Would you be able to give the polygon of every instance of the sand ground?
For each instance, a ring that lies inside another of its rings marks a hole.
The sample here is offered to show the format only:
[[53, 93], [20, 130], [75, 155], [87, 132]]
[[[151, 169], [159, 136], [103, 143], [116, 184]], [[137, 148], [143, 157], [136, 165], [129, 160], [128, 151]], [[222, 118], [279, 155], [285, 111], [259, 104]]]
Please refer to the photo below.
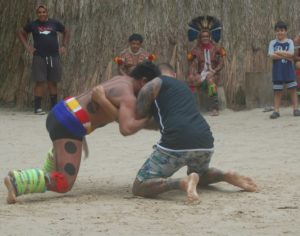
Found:
[[[0, 187], [0, 235], [148, 235], [229, 235], [233, 236], [274, 235], [300, 235], [300, 118], [291, 116], [291, 108], [283, 108], [279, 120], [269, 120], [270, 113], [265, 113], [260, 109], [236, 112], [224, 110], [219, 117], [205, 116], [211, 126], [215, 139], [215, 153], [210, 165], [225, 170], [235, 170], [254, 179], [262, 190], [258, 193], [247, 193], [225, 183], [220, 183], [204, 189], [199, 189], [202, 202], [198, 205], [184, 205], [185, 192], [175, 191], [163, 194], [155, 199], [134, 198], [131, 193], [131, 187], [137, 171], [152, 150], [152, 146], [159, 138], [159, 133], [152, 131], [142, 131], [135, 135], [126, 138], [119, 135], [117, 124], [111, 124], [96, 131], [87, 138], [90, 150], [90, 158], [82, 162], [78, 178], [72, 190], [66, 194], [48, 193], [20, 196], [16, 205], [6, 205], [6, 189], [2, 183]], [[23, 169], [42, 166], [47, 151], [51, 145], [45, 126], [46, 116], [36, 116], [29, 112], [21, 112], [1, 108], [0, 113], [0, 176], [4, 177], [10, 169]], [[182, 169], [174, 177], [184, 176], [186, 170]]]

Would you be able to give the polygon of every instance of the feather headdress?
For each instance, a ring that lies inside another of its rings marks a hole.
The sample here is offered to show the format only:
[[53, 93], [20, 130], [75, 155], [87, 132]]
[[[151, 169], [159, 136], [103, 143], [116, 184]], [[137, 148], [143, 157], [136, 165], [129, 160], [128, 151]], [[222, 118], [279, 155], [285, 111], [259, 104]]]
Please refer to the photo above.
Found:
[[198, 38], [199, 33], [205, 31], [209, 31], [211, 34], [212, 39], [217, 43], [218, 43], [221, 38], [221, 34], [222, 26], [221, 22], [215, 17], [211, 16], [200, 16], [191, 20], [188, 24], [189, 27], [188, 32], [188, 37], [189, 41], [192, 41]]

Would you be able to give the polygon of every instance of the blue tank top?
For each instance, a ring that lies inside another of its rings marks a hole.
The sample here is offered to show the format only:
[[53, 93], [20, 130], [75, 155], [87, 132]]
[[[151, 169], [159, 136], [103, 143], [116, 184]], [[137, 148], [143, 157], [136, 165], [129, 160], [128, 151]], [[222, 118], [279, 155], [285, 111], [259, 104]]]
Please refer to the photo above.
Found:
[[176, 150], [191, 149], [202, 149], [213, 148], [214, 139], [209, 126], [198, 110], [195, 98], [187, 85], [182, 81], [166, 76], [161, 76], [162, 84], [158, 95], [153, 105], [153, 115], [156, 121], [160, 124], [161, 139], [158, 144], [163, 147]]
[[[272, 81], [275, 82], [291, 82], [296, 80], [296, 76], [294, 66], [292, 61], [291, 60], [283, 59], [274, 59], [273, 61], [272, 74]], [[294, 52], [294, 47], [293, 42], [291, 39], [287, 39], [283, 41], [282, 42], [277, 40], [272, 40], [269, 45], [269, 54], [272, 54], [277, 51], [284, 51], [292, 53]]]

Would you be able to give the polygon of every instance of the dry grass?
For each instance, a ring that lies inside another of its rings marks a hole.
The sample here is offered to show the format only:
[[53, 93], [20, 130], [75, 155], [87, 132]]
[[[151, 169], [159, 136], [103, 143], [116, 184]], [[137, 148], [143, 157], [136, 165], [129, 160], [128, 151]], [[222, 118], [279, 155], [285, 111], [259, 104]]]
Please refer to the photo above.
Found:
[[[274, 38], [273, 25], [280, 18], [288, 23], [290, 28], [290, 37], [294, 36], [298, 31], [300, 16], [296, 12], [300, 7], [300, 2], [296, 0], [283, 1], [264, 0], [228, 0], [224, 1], [214, 0], [120, 0], [79, 0], [75, 1], [61, 0], [43, 1], [49, 5], [49, 15], [62, 21], [71, 30], [71, 38], [67, 55], [63, 57], [64, 73], [64, 81], [60, 86], [61, 96], [79, 93], [106, 79], [116, 73], [116, 67], [111, 60], [126, 46], [128, 36], [134, 32], [140, 33], [145, 36], [144, 47], [149, 51], [156, 54], [158, 58], [157, 62], [171, 62], [176, 68], [178, 75], [184, 80], [187, 70], [186, 54], [194, 45], [187, 40], [187, 23], [195, 16], [206, 14], [213, 15], [221, 19], [224, 27], [221, 45], [227, 49], [226, 66], [222, 73], [228, 106], [232, 107], [242, 104], [245, 87], [245, 71], [270, 71], [270, 63], [267, 58], [267, 49], [269, 41]], [[34, 1], [28, 0], [21, 1], [14, 0], [6, 2], [1, 0], [0, 6], [3, 11], [0, 24], [1, 29], [0, 36], [1, 42], [0, 55], [1, 59], [0, 72], [0, 102], [12, 102], [20, 106], [27, 106], [31, 104], [32, 94], [32, 86], [30, 82], [30, 58], [16, 38], [15, 29], [25, 24], [28, 18], [34, 19]]]

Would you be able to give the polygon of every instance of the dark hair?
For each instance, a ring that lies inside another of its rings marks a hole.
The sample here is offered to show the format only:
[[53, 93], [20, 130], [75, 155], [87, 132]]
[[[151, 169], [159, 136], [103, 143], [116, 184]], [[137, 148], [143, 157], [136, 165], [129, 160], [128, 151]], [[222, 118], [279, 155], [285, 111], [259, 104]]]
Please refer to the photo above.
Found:
[[283, 29], [287, 30], [287, 24], [282, 21], [278, 21], [275, 25], [274, 30], [276, 31], [278, 29]]
[[161, 72], [163, 70], [168, 70], [174, 73], [175, 73], [175, 71], [173, 67], [168, 63], [160, 63], [158, 66]]
[[139, 34], [138, 34], [135, 33], [131, 35], [128, 39], [129, 42], [134, 41], [140, 41], [141, 44], [143, 41], [143, 37]]
[[149, 81], [161, 75], [160, 71], [157, 65], [149, 61], [145, 61], [143, 62], [136, 65], [136, 66], [129, 75], [134, 78], [134, 79], [139, 80], [143, 79], [144, 77], [148, 79], [146, 80]]
[[46, 13], [48, 11], [47, 6], [44, 4], [38, 4], [36, 7], [36, 14], [40, 8], [42, 8], [46, 10]]

